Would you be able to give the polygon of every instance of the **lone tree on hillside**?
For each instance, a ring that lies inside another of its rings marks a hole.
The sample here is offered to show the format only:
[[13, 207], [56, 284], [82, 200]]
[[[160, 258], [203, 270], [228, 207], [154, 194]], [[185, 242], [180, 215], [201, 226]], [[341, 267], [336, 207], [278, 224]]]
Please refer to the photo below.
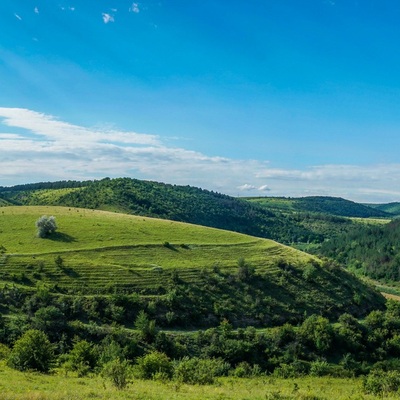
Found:
[[55, 232], [57, 228], [57, 227], [54, 215], [49, 217], [45, 215], [42, 215], [36, 222], [37, 231], [37, 235], [39, 238], [43, 238]]

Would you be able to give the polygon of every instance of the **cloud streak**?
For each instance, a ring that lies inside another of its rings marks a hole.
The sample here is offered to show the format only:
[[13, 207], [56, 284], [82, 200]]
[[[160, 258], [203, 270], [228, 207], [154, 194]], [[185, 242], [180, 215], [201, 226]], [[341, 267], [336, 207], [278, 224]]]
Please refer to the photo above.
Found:
[[400, 174], [400, 164], [384, 164], [363, 166], [351, 165], [329, 165], [311, 166], [301, 169], [280, 169], [272, 167], [268, 161], [252, 160], [242, 160], [211, 156], [195, 151], [167, 145], [159, 136], [115, 129], [81, 126], [62, 121], [53, 116], [22, 108], [4, 108], [0, 109], [0, 185], [10, 185], [48, 180], [81, 179], [128, 176], [184, 185], [188, 184], [235, 195], [305, 196], [310, 195], [330, 195], [343, 197], [357, 201], [374, 202], [399, 201], [400, 195]]
[[102, 13], [102, 18], [104, 23], [107, 24], [111, 22], [114, 22], [114, 17], [110, 14], [106, 13]]

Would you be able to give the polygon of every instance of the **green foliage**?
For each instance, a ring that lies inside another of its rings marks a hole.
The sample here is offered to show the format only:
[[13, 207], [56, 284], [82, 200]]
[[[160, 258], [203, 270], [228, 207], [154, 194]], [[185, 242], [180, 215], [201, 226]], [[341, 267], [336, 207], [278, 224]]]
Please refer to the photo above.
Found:
[[7, 360], [9, 358], [11, 351], [9, 347], [2, 343], [0, 343], [0, 360]]
[[151, 379], [155, 380], [160, 379], [162, 380], [171, 378], [173, 374], [173, 366], [171, 361], [169, 357], [165, 354], [161, 352], [155, 351], [151, 351], [145, 355], [138, 358], [135, 367], [135, 372], [137, 377], [141, 379]]
[[186, 357], [178, 362], [174, 370], [174, 379], [178, 380], [179, 382], [191, 384], [197, 384], [202, 385], [213, 384], [216, 377], [226, 375], [229, 369], [229, 364], [217, 359], [201, 359], [196, 357], [192, 358]]
[[387, 224], [379, 226], [359, 225], [355, 226], [352, 230], [345, 234], [339, 235], [324, 243], [319, 251], [321, 255], [332, 258], [374, 279], [379, 279], [392, 281], [396, 281], [400, 280], [400, 252], [398, 244], [400, 239], [400, 220], [397, 219]]
[[8, 364], [12, 367], [21, 371], [30, 370], [36, 370], [42, 372], [48, 372], [54, 359], [53, 345], [49, 341], [45, 333], [35, 329], [31, 329], [24, 333], [21, 338], [16, 341], [8, 359]]
[[117, 358], [106, 363], [103, 367], [101, 374], [104, 378], [109, 379], [116, 388], [120, 390], [124, 389], [128, 385], [129, 379], [131, 375], [131, 370], [128, 361]]
[[299, 330], [299, 333], [302, 339], [313, 349], [320, 353], [326, 352], [331, 348], [333, 337], [333, 330], [331, 325], [328, 319], [316, 315], [312, 315], [305, 320], [302, 324]]
[[246, 361], [241, 361], [235, 368], [232, 372], [231, 374], [236, 377], [241, 378], [248, 378], [260, 376], [262, 374], [262, 370], [259, 365], [256, 364], [252, 366]]
[[156, 326], [155, 324], [155, 320], [150, 320], [148, 316], [145, 311], [141, 310], [138, 315], [135, 321], [135, 327], [140, 333], [142, 339], [147, 341], [151, 341], [155, 336], [157, 332]]
[[58, 308], [54, 306], [48, 306], [46, 307], [42, 307], [37, 310], [32, 319], [32, 327], [39, 330], [44, 331], [51, 339], [56, 339], [65, 328], [66, 326], [66, 318], [62, 311]]
[[364, 392], [368, 394], [372, 394], [380, 396], [387, 396], [400, 390], [400, 371], [390, 371], [386, 372], [379, 370], [375, 370], [368, 374], [363, 381], [363, 386]]
[[317, 376], [319, 377], [329, 375], [330, 370], [329, 365], [326, 361], [313, 361], [310, 366], [310, 370], [309, 374], [312, 376]]
[[56, 268], [61, 269], [65, 268], [64, 267], [64, 262], [63, 258], [59, 255], [57, 256], [56, 256], [54, 260]]
[[255, 268], [247, 263], [244, 259], [245, 258], [240, 258], [238, 261], [238, 279], [243, 282], [247, 282], [250, 281], [253, 276], [254, 276]]
[[85, 340], [81, 340], [74, 343], [73, 347], [69, 353], [65, 355], [63, 367], [68, 371], [76, 372], [78, 376], [86, 376], [89, 372], [93, 371], [97, 364], [98, 360], [98, 352], [96, 347], [91, 343]]
[[43, 238], [48, 236], [56, 231], [57, 227], [56, 221], [54, 216], [49, 216], [43, 215], [36, 221], [37, 235], [39, 238]]

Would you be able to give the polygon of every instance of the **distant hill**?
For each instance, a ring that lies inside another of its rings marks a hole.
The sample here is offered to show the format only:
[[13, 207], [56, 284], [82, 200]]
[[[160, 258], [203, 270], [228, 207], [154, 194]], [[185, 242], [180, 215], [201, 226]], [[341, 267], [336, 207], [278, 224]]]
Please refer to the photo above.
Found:
[[127, 178], [111, 179], [107, 178], [99, 181], [76, 182], [72, 181], [41, 183], [15, 186], [8, 188], [0, 188], [0, 200], [17, 205], [55, 205], [96, 209], [160, 218], [191, 223], [211, 227], [219, 228], [276, 240], [283, 243], [318, 241], [323, 240], [322, 236], [314, 233], [309, 229], [299, 225], [296, 221], [284, 216], [280, 212], [272, 211], [260, 205], [211, 191], [188, 186], [179, 186]]
[[396, 219], [389, 223], [384, 225], [358, 225], [348, 232], [330, 239], [322, 244], [319, 254], [336, 260], [342, 264], [359, 271], [374, 279], [381, 279], [389, 281], [400, 281], [400, 220]]
[[380, 204], [365, 204], [370, 207], [396, 216], [400, 215], [400, 202], [390, 202], [392, 203]]
[[[141, 304], [149, 303], [147, 308], [159, 325], [198, 326], [218, 325], [224, 317], [238, 326], [268, 326], [301, 321], [305, 315], [318, 314], [333, 319], [346, 312], [359, 316], [365, 315], [373, 309], [383, 308], [384, 298], [353, 276], [337, 266], [323, 263], [315, 257], [272, 241], [232, 232], [183, 223], [94, 210], [48, 206], [12, 206], [1, 208], [0, 217], [0, 303], [1, 311], [12, 312], [19, 307], [32, 310], [40, 299], [36, 292], [45, 288], [53, 296], [59, 296], [65, 314], [107, 322], [114, 319], [128, 324], [133, 322], [133, 314]], [[43, 214], [54, 215], [59, 229], [46, 239], [35, 237], [35, 221]], [[121, 309], [122, 300], [129, 305]], [[90, 301], [90, 307], [85, 308], [85, 301]]]
[[246, 198], [250, 201], [261, 205], [267, 208], [285, 212], [293, 211], [302, 212], [308, 212], [326, 214], [343, 217], [374, 218], [388, 218], [392, 216], [391, 214], [384, 210], [337, 197], [315, 196], [308, 196], [310, 197], [292, 198], [274, 197]]

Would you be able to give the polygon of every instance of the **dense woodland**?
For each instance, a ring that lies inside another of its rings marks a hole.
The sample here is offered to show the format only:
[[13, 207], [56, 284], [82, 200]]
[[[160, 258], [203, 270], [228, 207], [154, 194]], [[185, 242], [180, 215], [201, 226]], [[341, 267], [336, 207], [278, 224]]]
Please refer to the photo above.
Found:
[[350, 268], [358, 271], [374, 279], [383, 279], [389, 281], [400, 281], [400, 220], [394, 220], [386, 225], [364, 226], [360, 225], [356, 226], [350, 231], [344, 234], [334, 237], [329, 240], [324, 242], [319, 252], [323, 255], [334, 259]]

